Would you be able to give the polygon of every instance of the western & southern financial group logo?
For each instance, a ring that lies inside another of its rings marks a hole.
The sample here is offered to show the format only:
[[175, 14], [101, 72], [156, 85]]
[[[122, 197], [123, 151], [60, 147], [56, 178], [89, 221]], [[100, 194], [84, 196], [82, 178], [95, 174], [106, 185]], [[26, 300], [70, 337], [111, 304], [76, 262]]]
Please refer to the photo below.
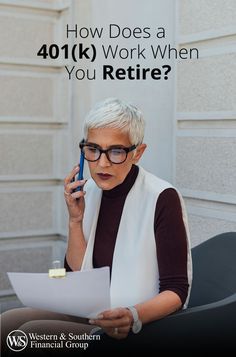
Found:
[[21, 351], [26, 348], [26, 347], [28, 343], [28, 338], [26, 334], [23, 331], [19, 330], [14, 330], [10, 332], [7, 337], [7, 345], [12, 351], [17, 352]]

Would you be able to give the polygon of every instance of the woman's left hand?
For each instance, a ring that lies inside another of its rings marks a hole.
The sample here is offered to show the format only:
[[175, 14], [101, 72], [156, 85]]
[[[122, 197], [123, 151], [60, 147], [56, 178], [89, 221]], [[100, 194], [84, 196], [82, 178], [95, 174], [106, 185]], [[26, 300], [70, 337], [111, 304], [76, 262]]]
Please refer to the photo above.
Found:
[[105, 311], [98, 315], [97, 319], [88, 320], [91, 324], [96, 325], [102, 328], [105, 332], [105, 333], [111, 337], [118, 339], [122, 339], [126, 338], [131, 328], [133, 321], [133, 317], [131, 313], [128, 309], [124, 308], [118, 308], [114, 309]]

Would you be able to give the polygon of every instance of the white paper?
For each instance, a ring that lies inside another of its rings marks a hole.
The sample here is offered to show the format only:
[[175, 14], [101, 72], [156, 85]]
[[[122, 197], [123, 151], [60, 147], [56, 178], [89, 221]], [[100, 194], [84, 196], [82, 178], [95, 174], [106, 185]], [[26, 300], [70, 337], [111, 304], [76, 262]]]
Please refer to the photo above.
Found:
[[67, 314], [81, 317], [92, 318], [96, 317], [101, 312], [110, 308], [110, 282], [109, 267], [95, 269], [76, 272], [68, 272], [64, 278], [49, 278], [48, 274], [34, 273], [8, 273], [9, 278], [15, 292], [22, 303], [26, 306]]

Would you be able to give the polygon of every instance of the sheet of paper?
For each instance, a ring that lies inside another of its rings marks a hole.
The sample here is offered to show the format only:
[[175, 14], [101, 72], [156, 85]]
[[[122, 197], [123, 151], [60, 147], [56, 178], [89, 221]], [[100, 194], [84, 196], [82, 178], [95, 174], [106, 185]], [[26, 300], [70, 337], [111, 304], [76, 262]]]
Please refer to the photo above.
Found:
[[68, 272], [64, 278], [49, 278], [48, 274], [34, 273], [8, 273], [9, 278], [15, 292], [22, 303], [26, 306], [83, 317], [90, 318], [94, 318], [99, 313], [110, 308], [110, 282], [109, 267], [76, 272]]

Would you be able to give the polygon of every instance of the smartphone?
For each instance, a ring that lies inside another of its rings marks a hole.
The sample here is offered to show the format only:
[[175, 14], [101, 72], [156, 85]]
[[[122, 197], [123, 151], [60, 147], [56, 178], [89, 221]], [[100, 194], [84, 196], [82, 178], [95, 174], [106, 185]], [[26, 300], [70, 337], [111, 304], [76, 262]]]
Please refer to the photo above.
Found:
[[[80, 159], [79, 165], [80, 169], [79, 173], [77, 177], [77, 180], [83, 180], [83, 176], [84, 164], [84, 155], [82, 151], [81, 150]], [[81, 191], [82, 187], [80, 186], [76, 188], [75, 191]]]

